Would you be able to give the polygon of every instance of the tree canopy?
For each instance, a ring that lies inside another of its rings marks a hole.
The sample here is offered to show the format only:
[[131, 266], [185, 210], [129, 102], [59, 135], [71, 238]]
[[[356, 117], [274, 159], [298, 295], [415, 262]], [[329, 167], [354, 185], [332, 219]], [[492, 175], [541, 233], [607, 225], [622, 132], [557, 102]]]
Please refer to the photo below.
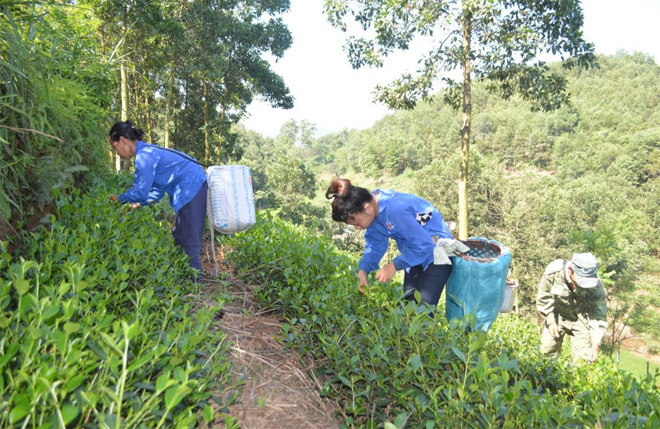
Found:
[[[258, 97], [278, 108], [291, 109], [294, 100], [285, 82], [272, 68], [267, 58], [281, 58], [292, 43], [292, 36], [280, 17], [290, 8], [289, 0], [178, 0], [83, 0], [78, 2], [20, 1], [0, 2], [0, 71], [3, 83], [0, 87], [0, 161], [0, 216], [6, 221], [14, 216], [48, 209], [53, 189], [62, 190], [87, 177], [84, 172], [100, 173], [108, 169], [108, 157], [114, 154], [105, 141], [105, 134], [114, 121], [129, 119], [146, 132], [145, 141], [178, 147], [209, 163], [241, 158], [231, 126], [243, 117], [249, 104]], [[3, 236], [14, 227], [10, 222], [5, 222], [0, 230]]]
[[[467, 188], [472, 111], [471, 84], [473, 77], [487, 82], [486, 88], [501, 95], [505, 100], [517, 93], [530, 102], [533, 110], [553, 110], [567, 103], [566, 81], [561, 75], [551, 71], [538, 57], [543, 54], [559, 54], [566, 68], [591, 66], [594, 61], [593, 46], [583, 40], [581, 27], [583, 22], [582, 11], [578, 0], [451, 0], [427, 2], [418, 2], [379, 0], [326, 0], [325, 10], [331, 23], [345, 31], [348, 13], [369, 35], [361, 37], [349, 36], [346, 45], [350, 63], [355, 69], [364, 65], [381, 66], [386, 56], [396, 49], [407, 49], [415, 37], [425, 37], [433, 41], [431, 50], [419, 60], [420, 67], [416, 75], [406, 74], [388, 86], [376, 88], [376, 99], [395, 109], [415, 107], [418, 99], [428, 97], [439, 77], [449, 86], [443, 99], [455, 108], [462, 107], [463, 121], [460, 128], [462, 157], [459, 172], [459, 234], [463, 239], [468, 237], [468, 195]], [[462, 80], [457, 82], [450, 74], [454, 70], [461, 70]]]

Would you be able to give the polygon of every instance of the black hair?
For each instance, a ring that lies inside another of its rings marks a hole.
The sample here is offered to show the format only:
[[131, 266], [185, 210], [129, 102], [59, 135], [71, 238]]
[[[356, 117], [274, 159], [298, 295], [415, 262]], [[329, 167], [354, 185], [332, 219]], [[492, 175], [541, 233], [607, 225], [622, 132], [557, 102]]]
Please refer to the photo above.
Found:
[[366, 189], [361, 187], [353, 186], [348, 179], [338, 179], [333, 181], [326, 192], [326, 199], [332, 199], [332, 220], [345, 223], [349, 216], [353, 214], [358, 214], [364, 212], [364, 203], [371, 203], [374, 199], [372, 194]]
[[118, 141], [121, 136], [125, 137], [127, 139], [132, 141], [141, 140], [144, 134], [144, 132], [140, 129], [135, 127], [131, 121], [128, 120], [124, 122], [116, 122], [112, 127], [109, 132], [110, 140], [114, 141]]

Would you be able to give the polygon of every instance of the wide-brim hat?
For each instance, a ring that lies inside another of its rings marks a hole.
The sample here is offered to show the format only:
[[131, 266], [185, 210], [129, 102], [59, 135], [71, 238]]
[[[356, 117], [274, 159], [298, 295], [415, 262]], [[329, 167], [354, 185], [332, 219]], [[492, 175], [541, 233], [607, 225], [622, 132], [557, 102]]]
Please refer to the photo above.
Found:
[[582, 288], [592, 288], [597, 286], [599, 281], [597, 273], [598, 262], [595, 256], [590, 253], [575, 253], [572, 257], [571, 262], [573, 271], [577, 285]]

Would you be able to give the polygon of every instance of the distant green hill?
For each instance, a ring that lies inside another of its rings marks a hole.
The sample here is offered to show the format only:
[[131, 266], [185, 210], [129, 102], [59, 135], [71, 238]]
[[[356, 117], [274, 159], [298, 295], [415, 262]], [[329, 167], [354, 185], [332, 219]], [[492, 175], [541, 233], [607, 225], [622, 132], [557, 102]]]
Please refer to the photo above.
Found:
[[[511, 247], [514, 257], [511, 272], [521, 280], [522, 308], [534, 313], [533, 301], [538, 280], [546, 264], [557, 258], [569, 258], [573, 252], [592, 251], [601, 261], [600, 273], [613, 299], [610, 307], [613, 315], [619, 304], [618, 320], [637, 302], [639, 311], [650, 302], [633, 294], [642, 286], [638, 280], [645, 272], [645, 261], [660, 254], [660, 82], [660, 67], [647, 55], [622, 53], [612, 57], [599, 56], [599, 67], [586, 71], [566, 71], [573, 104], [554, 112], [532, 112], [529, 105], [517, 98], [506, 100], [488, 93], [483, 85], [475, 84], [470, 169], [470, 234], [497, 239]], [[347, 132], [322, 138], [327, 172], [363, 180], [357, 185], [389, 187], [422, 195], [437, 205], [448, 220], [457, 218], [457, 187], [460, 114], [442, 103], [441, 92], [433, 101], [422, 103], [412, 111], [397, 112], [384, 118], [368, 130]]]

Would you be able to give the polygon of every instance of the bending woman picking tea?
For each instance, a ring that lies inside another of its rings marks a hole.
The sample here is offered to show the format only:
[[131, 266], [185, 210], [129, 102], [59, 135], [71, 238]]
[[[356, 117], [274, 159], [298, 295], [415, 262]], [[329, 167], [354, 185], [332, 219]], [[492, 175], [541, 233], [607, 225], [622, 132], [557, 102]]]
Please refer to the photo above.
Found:
[[[417, 196], [385, 189], [376, 189], [370, 192], [364, 188], [353, 186], [348, 179], [339, 179], [330, 184], [325, 197], [332, 200], [332, 216], [333, 220], [351, 225], [360, 230], [365, 230], [365, 249], [358, 267], [359, 291], [363, 292], [362, 287], [368, 285], [367, 276], [370, 272], [378, 270], [375, 276], [381, 284], [390, 281], [398, 270], [405, 270], [404, 289], [406, 299], [414, 301], [414, 290], [419, 291], [423, 302], [436, 306], [451, 271], [451, 265], [434, 265], [435, 242], [439, 239], [453, 239], [452, 235], [440, 212], [429, 202]], [[389, 239], [394, 239], [401, 254], [390, 263], [380, 268], [379, 264], [388, 247]]]
[[122, 203], [129, 203], [132, 210], [145, 205], [155, 203], [168, 193], [171, 205], [176, 213], [176, 219], [172, 233], [176, 244], [188, 255], [190, 266], [201, 271], [201, 246], [206, 217], [207, 185], [205, 172], [195, 159], [183, 153], [147, 143], [141, 140], [144, 134], [142, 130], [134, 127], [131, 121], [116, 122], [109, 132], [108, 141], [122, 159], [135, 159], [134, 181], [132, 187], [122, 194], [109, 196], [112, 201]]

